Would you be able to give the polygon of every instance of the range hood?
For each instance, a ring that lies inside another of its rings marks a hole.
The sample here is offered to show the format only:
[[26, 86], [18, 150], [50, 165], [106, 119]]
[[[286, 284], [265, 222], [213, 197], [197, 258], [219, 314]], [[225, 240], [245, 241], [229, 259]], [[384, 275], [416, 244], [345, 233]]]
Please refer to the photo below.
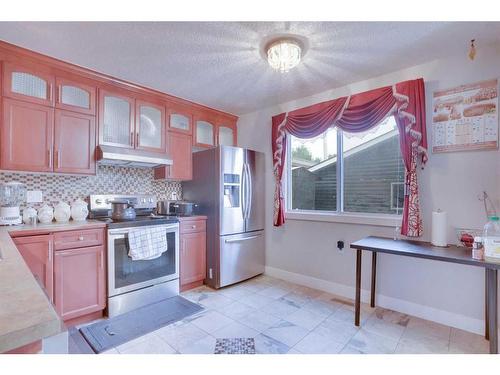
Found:
[[100, 145], [96, 149], [97, 162], [101, 165], [125, 166], [130, 167], [151, 168], [160, 166], [171, 165], [173, 164], [172, 160], [163, 154], [138, 150], [132, 150], [119, 147]]

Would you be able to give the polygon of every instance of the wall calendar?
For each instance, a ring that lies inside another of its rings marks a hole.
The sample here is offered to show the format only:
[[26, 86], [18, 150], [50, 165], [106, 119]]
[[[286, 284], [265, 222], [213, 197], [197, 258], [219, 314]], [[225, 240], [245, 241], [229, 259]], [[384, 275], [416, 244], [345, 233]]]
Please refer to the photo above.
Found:
[[449, 89], [433, 92], [432, 150], [435, 153], [456, 151], [486, 149], [498, 149], [498, 131], [499, 127], [498, 118], [498, 79], [490, 80], [461, 86]]

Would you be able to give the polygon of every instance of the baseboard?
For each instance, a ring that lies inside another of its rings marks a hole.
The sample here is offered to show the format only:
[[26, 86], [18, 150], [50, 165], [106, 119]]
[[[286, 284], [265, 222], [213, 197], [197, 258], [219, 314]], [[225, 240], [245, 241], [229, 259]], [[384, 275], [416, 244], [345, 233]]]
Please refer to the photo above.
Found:
[[[484, 321], [447, 311], [438, 309], [428, 306], [418, 304], [404, 300], [387, 296], [380, 294], [376, 294], [376, 304], [378, 306], [432, 321], [450, 326], [481, 335], [484, 335]], [[355, 294], [355, 288], [351, 286], [336, 283], [329, 281], [268, 266], [264, 269], [266, 275], [327, 292], [347, 298], [353, 299]], [[370, 303], [370, 291], [362, 289], [361, 294], [361, 300], [366, 303]]]

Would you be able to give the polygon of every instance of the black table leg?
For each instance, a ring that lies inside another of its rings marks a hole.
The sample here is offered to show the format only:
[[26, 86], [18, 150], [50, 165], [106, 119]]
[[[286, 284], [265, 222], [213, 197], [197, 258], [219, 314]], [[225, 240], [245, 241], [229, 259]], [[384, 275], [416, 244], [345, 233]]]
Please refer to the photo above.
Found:
[[377, 256], [377, 252], [373, 251], [372, 254], [372, 265], [371, 284], [371, 298], [370, 305], [373, 309], [375, 306], [375, 298], [376, 278], [376, 270]]
[[488, 301], [488, 269], [485, 268], [485, 339], [489, 341], [489, 321], [488, 312], [489, 308]]
[[361, 275], [361, 268], [362, 250], [357, 250], [356, 253], [356, 285], [355, 306], [355, 326], [359, 326], [360, 324], [360, 309]]
[[490, 354], [498, 354], [498, 347], [497, 314], [497, 284], [498, 278], [496, 269], [486, 269], [487, 275], [487, 282], [488, 286], [487, 288], [488, 296], [487, 294], [488, 308], [489, 332], [490, 350]]

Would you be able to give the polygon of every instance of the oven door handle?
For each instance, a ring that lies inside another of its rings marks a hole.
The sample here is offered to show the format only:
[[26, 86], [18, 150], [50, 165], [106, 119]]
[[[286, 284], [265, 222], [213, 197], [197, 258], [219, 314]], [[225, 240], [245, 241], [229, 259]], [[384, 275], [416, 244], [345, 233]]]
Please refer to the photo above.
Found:
[[123, 232], [110, 232], [109, 235], [114, 237], [115, 236], [124, 236], [129, 234], [129, 232], [125, 231]]

